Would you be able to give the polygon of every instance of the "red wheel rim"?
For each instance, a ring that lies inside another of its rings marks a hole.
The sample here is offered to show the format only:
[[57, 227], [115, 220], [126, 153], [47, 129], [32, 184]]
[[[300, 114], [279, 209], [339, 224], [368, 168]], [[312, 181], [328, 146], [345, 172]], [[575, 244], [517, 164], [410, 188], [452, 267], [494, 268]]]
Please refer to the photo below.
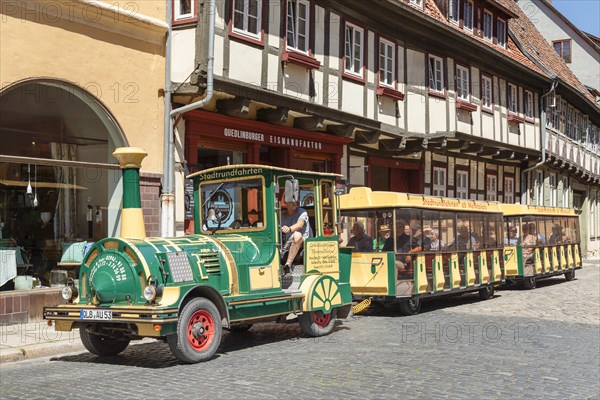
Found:
[[325, 314], [321, 311], [320, 311], [313, 312], [314, 323], [315, 322], [318, 326], [322, 327], [326, 327], [329, 323], [331, 319], [331, 313], [327, 314]]
[[188, 342], [194, 350], [201, 351], [208, 347], [212, 343], [214, 336], [214, 321], [210, 313], [204, 310], [198, 310], [193, 314], [188, 323], [187, 330]]

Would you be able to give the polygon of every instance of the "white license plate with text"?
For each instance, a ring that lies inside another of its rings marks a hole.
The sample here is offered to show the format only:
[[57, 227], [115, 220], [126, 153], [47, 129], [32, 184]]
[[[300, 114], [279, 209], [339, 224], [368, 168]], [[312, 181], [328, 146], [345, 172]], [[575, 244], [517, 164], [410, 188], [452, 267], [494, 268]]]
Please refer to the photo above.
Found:
[[81, 310], [80, 311], [80, 319], [89, 320], [112, 320], [112, 311], [110, 310], [100, 310], [102, 309], [94, 310], [87, 310], [83, 309]]

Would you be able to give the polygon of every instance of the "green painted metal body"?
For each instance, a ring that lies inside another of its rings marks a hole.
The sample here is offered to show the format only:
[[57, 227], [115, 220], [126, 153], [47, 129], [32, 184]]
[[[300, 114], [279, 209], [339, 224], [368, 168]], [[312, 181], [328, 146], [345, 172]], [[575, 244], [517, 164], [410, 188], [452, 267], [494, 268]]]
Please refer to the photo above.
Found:
[[[312, 302], [316, 292], [306, 292], [307, 288], [301, 286], [302, 291], [293, 293], [283, 290], [278, 280], [280, 272], [279, 253], [281, 239], [278, 224], [277, 181], [283, 175], [315, 182], [314, 207], [321, 207], [319, 192], [321, 180], [335, 181], [335, 175], [259, 167], [233, 166], [195, 175], [194, 182], [196, 204], [201, 204], [200, 186], [207, 182], [238, 180], [248, 176], [261, 178], [263, 184], [265, 218], [260, 229], [237, 232], [233, 230], [218, 230], [212, 234], [201, 231], [203, 216], [199, 206], [196, 212], [196, 233], [185, 237], [136, 239], [108, 238], [95, 243], [85, 257], [80, 270], [80, 290], [78, 302], [83, 307], [94, 307], [108, 309], [112, 307], [137, 309], [146, 307], [156, 311], [179, 309], [191, 298], [196, 296], [209, 297], [212, 301], [221, 305], [229, 322], [238, 322], [272, 318], [292, 312], [307, 310], [306, 302]], [[337, 284], [342, 306], [349, 307], [352, 300], [349, 281], [351, 258], [350, 253], [341, 251], [336, 269], [323, 274], [317, 266], [302, 276], [302, 283], [313, 276], [331, 276]], [[252, 288], [252, 268], [269, 268], [273, 275], [273, 287]], [[163, 323], [160, 315], [154, 322], [162, 325], [161, 336], [174, 333], [177, 323], [170, 314], [165, 314]], [[149, 303], [143, 296], [143, 291], [150, 281], [164, 290], [164, 295]], [[318, 234], [322, 227], [316, 226], [313, 242], [334, 243], [338, 250], [337, 236], [324, 236]], [[130, 179], [129, 183], [139, 183], [139, 174], [126, 169], [126, 179]], [[128, 207], [139, 206], [139, 197], [132, 196], [123, 198]], [[307, 309], [327, 311], [326, 306], [315, 306]]]

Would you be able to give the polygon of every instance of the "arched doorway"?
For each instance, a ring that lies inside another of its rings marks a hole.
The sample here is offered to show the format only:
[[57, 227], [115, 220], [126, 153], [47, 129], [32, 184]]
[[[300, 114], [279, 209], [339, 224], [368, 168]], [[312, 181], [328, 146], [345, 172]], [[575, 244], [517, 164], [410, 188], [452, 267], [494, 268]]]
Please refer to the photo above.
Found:
[[82, 87], [72, 83], [55, 79], [32, 79], [18, 82], [0, 90], [0, 155], [2, 159], [0, 170], [0, 227], [2, 244], [11, 246], [16, 245], [21, 253], [20, 264], [26, 265], [24, 273], [38, 275], [44, 282], [49, 272], [61, 259], [65, 243], [89, 241], [118, 233], [120, 216], [120, 175], [111, 154], [116, 147], [128, 145], [120, 125], [96, 95], [96, 87], [93, 83]]

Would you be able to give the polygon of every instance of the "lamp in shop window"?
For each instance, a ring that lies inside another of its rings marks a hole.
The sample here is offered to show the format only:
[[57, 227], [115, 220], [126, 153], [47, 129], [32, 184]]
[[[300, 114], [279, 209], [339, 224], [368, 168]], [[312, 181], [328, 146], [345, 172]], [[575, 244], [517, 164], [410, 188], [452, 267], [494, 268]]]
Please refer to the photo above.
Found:
[[33, 193], [31, 184], [30, 179], [30, 164], [28, 164], [28, 183], [27, 187], [26, 192], [27, 195], [31, 195]]
[[34, 165], [34, 186], [35, 192], [33, 202], [33, 207], [37, 207], [38, 206], [37, 187], [37, 167], [38, 166]]

